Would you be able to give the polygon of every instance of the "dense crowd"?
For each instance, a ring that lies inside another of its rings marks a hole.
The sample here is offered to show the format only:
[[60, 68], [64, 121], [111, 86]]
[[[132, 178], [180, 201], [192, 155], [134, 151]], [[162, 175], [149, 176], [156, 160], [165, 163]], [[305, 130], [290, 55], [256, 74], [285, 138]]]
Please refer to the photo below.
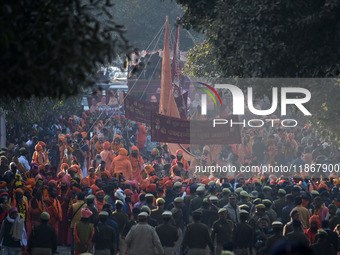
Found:
[[[54, 254], [58, 245], [71, 245], [71, 254], [80, 254], [94, 251], [94, 254], [301, 254], [335, 254], [339, 251], [340, 219], [340, 201], [338, 172], [340, 160], [340, 151], [324, 132], [320, 134], [308, 126], [292, 128], [269, 127], [253, 128], [242, 128], [242, 144], [221, 146], [217, 154], [213, 153], [213, 146], [193, 146], [191, 152], [197, 156], [189, 160], [185, 159], [185, 149], [179, 149], [172, 156], [166, 145], [151, 141], [150, 129], [139, 123], [128, 120], [123, 116], [103, 116], [97, 113], [84, 112], [81, 117], [75, 116], [64, 117], [35, 124], [31, 128], [9, 127], [7, 146], [0, 151], [0, 223], [1, 227], [0, 240], [5, 254]], [[239, 170], [243, 166], [252, 166], [252, 171], [220, 174], [194, 172], [194, 165], [211, 166], [216, 164], [234, 166]], [[263, 171], [263, 166], [295, 166], [295, 172], [275, 173]]]

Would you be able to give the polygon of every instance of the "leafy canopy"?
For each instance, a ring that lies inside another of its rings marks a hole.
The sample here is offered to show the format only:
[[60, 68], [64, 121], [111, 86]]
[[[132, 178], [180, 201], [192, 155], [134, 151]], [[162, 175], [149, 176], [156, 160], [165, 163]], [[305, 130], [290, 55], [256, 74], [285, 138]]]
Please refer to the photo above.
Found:
[[97, 71], [98, 65], [110, 62], [120, 54], [127, 52], [129, 48], [128, 43], [124, 35], [124, 28], [115, 22], [111, 14], [113, 6], [110, 0], [57, 0], [20, 0], [16, 1], [4, 0], [0, 7], [0, 38], [0, 81], [3, 95], [13, 98], [29, 98], [33, 95], [40, 98], [47, 97], [59, 98], [66, 96], [76, 95], [84, 87], [88, 87], [94, 84], [93, 74]]

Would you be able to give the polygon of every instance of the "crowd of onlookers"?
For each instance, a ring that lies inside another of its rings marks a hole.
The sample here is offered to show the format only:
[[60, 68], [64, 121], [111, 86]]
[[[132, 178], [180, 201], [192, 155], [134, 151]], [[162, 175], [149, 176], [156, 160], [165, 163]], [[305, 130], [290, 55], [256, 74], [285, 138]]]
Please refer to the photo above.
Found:
[[[28, 130], [18, 126], [7, 130], [8, 144], [0, 153], [0, 218], [2, 247], [10, 254], [20, 254], [26, 252], [33, 254], [51, 254], [56, 251], [58, 245], [71, 245], [71, 253], [79, 254], [93, 250], [97, 254], [206, 254], [210, 252], [217, 254], [232, 252], [236, 254], [279, 254], [284, 249], [290, 254], [335, 254], [339, 250], [338, 239], [340, 232], [340, 202], [338, 173], [340, 158], [339, 148], [327, 138], [326, 130], [320, 134], [308, 126], [285, 129], [277, 127], [242, 128], [242, 144], [215, 147], [211, 145], [193, 145], [189, 150], [196, 156], [188, 160], [186, 149], [179, 149], [174, 153], [169, 152], [166, 144], [152, 142], [149, 127], [128, 120], [123, 116], [102, 116], [96, 113], [85, 112], [80, 116], [71, 116], [32, 125]], [[239, 173], [194, 173], [194, 165], [211, 166], [216, 164], [234, 166], [239, 170], [244, 166], [251, 166], [258, 171]], [[264, 166], [294, 166], [297, 171], [286, 173], [270, 173], [262, 171]], [[316, 171], [315, 165], [325, 166]]]

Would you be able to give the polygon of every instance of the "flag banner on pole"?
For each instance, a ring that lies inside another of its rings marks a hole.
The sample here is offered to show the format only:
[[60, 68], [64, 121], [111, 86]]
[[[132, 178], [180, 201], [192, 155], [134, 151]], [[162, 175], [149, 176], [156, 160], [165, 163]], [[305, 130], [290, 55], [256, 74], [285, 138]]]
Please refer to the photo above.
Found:
[[[214, 128], [212, 125], [212, 121], [190, 120], [184, 120], [159, 114], [155, 112], [151, 116], [151, 133], [152, 141], [163, 142], [187, 144], [237, 144], [241, 143], [240, 131], [240, 127], [230, 127], [230, 125], [223, 124], [217, 124]], [[231, 116], [225, 120], [233, 121], [234, 123], [238, 121], [238, 116]]]
[[151, 113], [154, 112], [158, 112], [159, 103], [154, 103], [141, 100], [129, 95], [126, 95], [124, 101], [125, 117], [128, 119], [139, 122], [145, 123], [150, 125], [151, 123]]

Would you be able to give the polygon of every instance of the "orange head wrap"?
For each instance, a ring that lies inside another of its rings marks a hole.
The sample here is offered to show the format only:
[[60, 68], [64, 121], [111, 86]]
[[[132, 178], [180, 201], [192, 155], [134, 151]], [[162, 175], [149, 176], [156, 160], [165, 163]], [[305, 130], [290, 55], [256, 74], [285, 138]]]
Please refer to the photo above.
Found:
[[183, 152], [184, 153], [182, 149], [178, 149], [176, 152], [176, 156], [179, 154], [177, 153], [181, 153], [183, 156]]
[[70, 166], [66, 163], [62, 163], [60, 167], [60, 171], [64, 171], [64, 168], [68, 169], [69, 167]]
[[119, 153], [119, 155], [127, 156], [128, 154], [127, 150], [124, 148], [120, 148]]
[[18, 188], [14, 190], [14, 193], [21, 193], [23, 196], [24, 192], [23, 189], [19, 188]]
[[139, 150], [137, 146], [132, 146], [131, 151], [135, 151], [135, 149], [138, 153], [139, 151]]
[[96, 194], [97, 190], [99, 190], [99, 187], [94, 184], [89, 187], [92, 189], [92, 194]]
[[109, 142], [107, 141], [103, 143], [103, 146], [104, 150], [109, 150], [110, 148], [111, 147]]
[[65, 138], [63, 136], [59, 136], [59, 140], [62, 141], [63, 144], [66, 144]]
[[145, 168], [146, 171], [149, 175], [153, 170], [154, 172], [154, 168], [150, 165], [146, 165]]
[[70, 173], [72, 172], [77, 173], [78, 172], [77, 167], [76, 169], [75, 165], [72, 166], [66, 170]]
[[43, 149], [41, 145], [39, 144], [38, 143], [35, 147], [36, 152], [37, 151], [41, 151]]
[[103, 190], [99, 189], [96, 191], [95, 197], [96, 196], [100, 194], [105, 195], [105, 192]]
[[41, 148], [46, 148], [46, 144], [42, 141], [40, 141], [37, 143], [43, 147]]
[[34, 187], [36, 184], [36, 182], [34, 178], [30, 178], [26, 180], [26, 185], [31, 185], [29, 186]]
[[141, 189], [145, 190], [148, 186], [149, 184], [148, 180], [144, 180], [146, 179], [142, 180], [142, 182], [140, 184]]

